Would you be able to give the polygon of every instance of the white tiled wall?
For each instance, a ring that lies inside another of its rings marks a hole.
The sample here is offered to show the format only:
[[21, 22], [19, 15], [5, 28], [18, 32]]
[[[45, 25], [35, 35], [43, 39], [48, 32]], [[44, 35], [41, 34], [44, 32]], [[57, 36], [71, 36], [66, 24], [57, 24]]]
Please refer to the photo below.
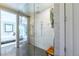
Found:
[[48, 47], [53, 46], [54, 32], [54, 28], [51, 27], [50, 18], [50, 8], [46, 10], [44, 10], [44, 11], [37, 14], [35, 14], [35, 43], [34, 40], [31, 39], [33, 45], [34, 42], [35, 44], [34, 45], [45, 50], [47, 50], [47, 48], [50, 48]]

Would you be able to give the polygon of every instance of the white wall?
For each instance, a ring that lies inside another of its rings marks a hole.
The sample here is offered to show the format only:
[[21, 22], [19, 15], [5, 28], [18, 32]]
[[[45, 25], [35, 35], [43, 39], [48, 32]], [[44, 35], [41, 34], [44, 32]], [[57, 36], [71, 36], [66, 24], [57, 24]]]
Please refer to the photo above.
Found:
[[[50, 46], [53, 46], [53, 40], [54, 40], [54, 29], [53, 28], [51, 28], [51, 23], [50, 23], [50, 8], [39, 13], [39, 14], [35, 14], [35, 40], [34, 39], [31, 39], [31, 42], [34, 45], [42, 49], [47, 50]], [[33, 17], [31, 19], [33, 20], [34, 19]], [[32, 27], [33, 30], [33, 27]], [[34, 23], [34, 22], [33, 22]], [[32, 23], [31, 23], [32, 24]], [[33, 26], [33, 25], [32, 25]], [[34, 37], [34, 36], [33, 36]], [[35, 41], [35, 42], [34, 42]]]
[[35, 26], [36, 24], [35, 29], [35, 44], [36, 46], [46, 50], [47, 49], [51, 46], [53, 46], [54, 33], [54, 29], [52, 27], [51, 29], [50, 16], [50, 8], [38, 14], [36, 14], [35, 19]]
[[29, 32], [30, 30], [29, 36], [30, 34], [30, 43], [33, 45], [35, 45], [35, 28], [34, 24], [35, 26], [34, 21], [35, 23], [34, 15], [31, 15], [30, 19], [30, 23], [29, 27], [30, 25], [30, 29]]

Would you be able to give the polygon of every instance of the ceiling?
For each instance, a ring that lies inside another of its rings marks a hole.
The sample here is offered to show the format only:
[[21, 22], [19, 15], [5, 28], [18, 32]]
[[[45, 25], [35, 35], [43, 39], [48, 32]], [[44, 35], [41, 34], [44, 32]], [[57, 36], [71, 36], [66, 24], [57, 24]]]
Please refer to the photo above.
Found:
[[53, 7], [53, 4], [51, 3], [4, 3], [4, 5], [5, 5], [16, 10], [18, 10], [27, 14], [28, 15], [30, 15], [34, 13], [38, 13], [50, 7], [54, 8]]

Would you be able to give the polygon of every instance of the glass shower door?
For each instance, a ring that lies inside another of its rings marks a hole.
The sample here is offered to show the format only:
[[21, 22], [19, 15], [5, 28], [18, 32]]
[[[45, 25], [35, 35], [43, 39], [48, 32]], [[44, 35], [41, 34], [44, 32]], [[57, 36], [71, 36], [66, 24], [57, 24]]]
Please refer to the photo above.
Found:
[[28, 48], [28, 29], [27, 24], [28, 26], [27, 22], [28, 24], [27, 20], [28, 22], [28, 18], [23, 16], [19, 16], [19, 55], [22, 55], [20, 56], [24, 55], [23, 56], [28, 55], [28, 50], [27, 52]]

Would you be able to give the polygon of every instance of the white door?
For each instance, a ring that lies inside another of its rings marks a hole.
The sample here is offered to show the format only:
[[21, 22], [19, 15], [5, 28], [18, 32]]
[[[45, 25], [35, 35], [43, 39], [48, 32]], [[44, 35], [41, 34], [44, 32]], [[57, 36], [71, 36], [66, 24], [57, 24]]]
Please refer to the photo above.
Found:
[[73, 33], [74, 37], [72, 38], [74, 38], [73, 43], [74, 51], [74, 55], [79, 56], [79, 4], [77, 3], [75, 4], [73, 4], [74, 14], [73, 13], [74, 19], [73, 23], [74, 22], [73, 26], [74, 24], [74, 29]]
[[65, 52], [66, 56], [72, 56], [73, 54], [73, 5], [71, 4], [65, 4], [65, 11], [66, 19], [65, 17], [66, 21], [65, 25], [67, 26], [65, 26], [66, 28], [65, 27], [66, 33], [65, 31], [66, 36], [65, 40], [66, 38], [65, 42], [65, 46], [66, 50]]
[[66, 7], [66, 42], [65, 40], [66, 44], [66, 55], [69, 56], [74, 56], [72, 55], [77, 56], [79, 56], [79, 4], [75, 3], [77, 4], [66, 4], [65, 9]]

